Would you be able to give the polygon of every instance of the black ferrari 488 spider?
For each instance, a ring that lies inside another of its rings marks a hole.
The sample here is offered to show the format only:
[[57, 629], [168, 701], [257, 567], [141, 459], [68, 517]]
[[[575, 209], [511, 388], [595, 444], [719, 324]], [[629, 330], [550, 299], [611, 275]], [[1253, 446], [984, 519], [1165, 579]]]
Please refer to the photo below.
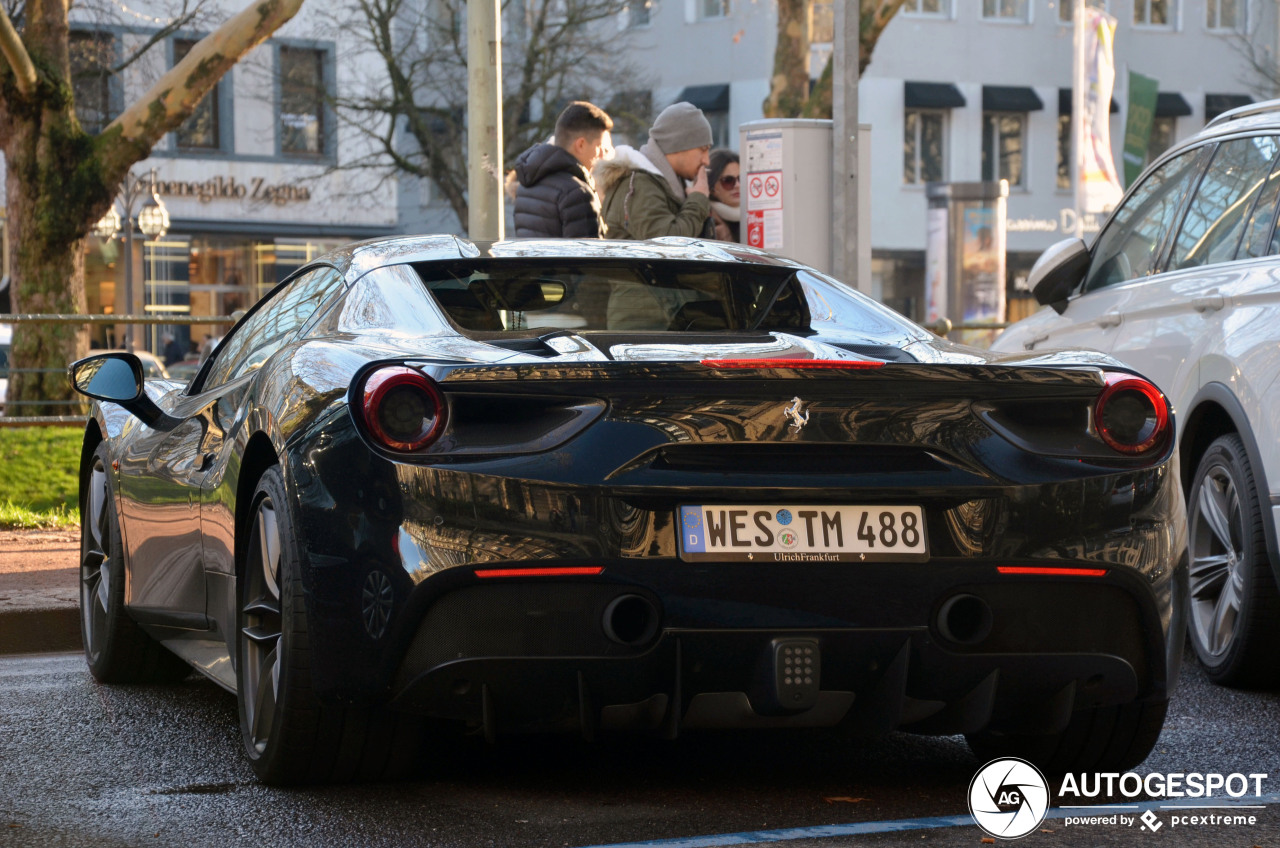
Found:
[[815, 727], [966, 735], [978, 755], [1016, 754], [1052, 770], [1118, 769], [1141, 762], [1157, 739], [1181, 658], [1186, 544], [1170, 407], [1155, 386], [1097, 352], [1000, 356], [946, 342], [812, 268], [737, 245], [669, 239], [652, 242], [472, 242], [440, 235], [367, 241], [317, 259], [278, 286], [235, 325], [189, 384], [143, 380], [137, 357], [121, 352], [88, 357], [69, 369], [76, 389], [95, 400], [81, 460], [83, 637], [90, 670], [102, 682], [169, 681], [197, 670], [238, 695], [244, 746], [259, 778], [277, 783], [379, 778], [413, 767], [423, 726], [450, 721], [488, 738], [515, 731], [645, 732], [670, 738], [689, 729]]

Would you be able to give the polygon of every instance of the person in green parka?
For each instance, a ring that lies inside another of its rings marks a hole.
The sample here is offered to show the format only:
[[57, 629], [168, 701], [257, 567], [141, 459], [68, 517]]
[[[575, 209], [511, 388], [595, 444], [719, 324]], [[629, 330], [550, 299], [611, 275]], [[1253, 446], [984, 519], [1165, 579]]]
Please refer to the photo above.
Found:
[[610, 238], [640, 240], [668, 236], [714, 238], [714, 226], [711, 220], [707, 170], [712, 139], [712, 128], [701, 110], [687, 102], [679, 102], [664, 109], [651, 128], [647, 142], [638, 150], [626, 145], [619, 145], [611, 158], [603, 160], [596, 166], [596, 179], [603, 196], [603, 214]]

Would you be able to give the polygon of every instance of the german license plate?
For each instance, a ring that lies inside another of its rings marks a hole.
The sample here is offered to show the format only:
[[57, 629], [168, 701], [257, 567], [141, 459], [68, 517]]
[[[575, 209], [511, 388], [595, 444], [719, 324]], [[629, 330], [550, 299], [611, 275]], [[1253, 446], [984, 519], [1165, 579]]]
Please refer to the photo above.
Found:
[[917, 560], [926, 558], [928, 552], [923, 509], [916, 506], [697, 505], [679, 506], [680, 553], [683, 560], [790, 562]]

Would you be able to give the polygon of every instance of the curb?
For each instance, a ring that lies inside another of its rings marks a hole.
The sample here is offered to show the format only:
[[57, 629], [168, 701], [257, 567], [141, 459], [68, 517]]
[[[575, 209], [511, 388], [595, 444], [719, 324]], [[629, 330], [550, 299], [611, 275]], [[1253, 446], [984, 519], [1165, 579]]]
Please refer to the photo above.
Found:
[[19, 611], [0, 613], [0, 655], [78, 651], [82, 649], [79, 609], [74, 607], [60, 607], [51, 609]]

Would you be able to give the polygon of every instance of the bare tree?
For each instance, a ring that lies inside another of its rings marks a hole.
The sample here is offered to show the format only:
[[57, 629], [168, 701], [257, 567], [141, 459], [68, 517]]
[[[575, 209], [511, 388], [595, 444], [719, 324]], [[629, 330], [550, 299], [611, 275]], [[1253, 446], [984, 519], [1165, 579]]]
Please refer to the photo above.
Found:
[[1276, 44], [1277, 32], [1277, 22], [1280, 17], [1280, 0], [1260, 0], [1259, 7], [1250, 12], [1248, 19], [1249, 27], [1231, 35], [1232, 45], [1246, 66], [1246, 78], [1241, 80], [1256, 95], [1264, 99], [1280, 97], [1280, 45]]
[[[817, 82], [810, 87], [810, 70], [808, 66], [811, 42], [810, 24], [816, 7], [831, 5], [813, 0], [776, 0], [778, 11], [777, 30], [778, 34], [770, 93], [763, 106], [766, 117], [797, 117], [830, 118], [832, 114], [832, 61], [828, 62]], [[884, 29], [903, 5], [904, 0], [860, 0], [859, 74], [863, 73], [870, 62], [876, 44]]]
[[[376, 54], [379, 79], [385, 67], [385, 83], [357, 87], [357, 92], [336, 98], [334, 105], [341, 119], [370, 140], [372, 152], [338, 167], [366, 169], [383, 177], [406, 174], [429, 180], [464, 225], [467, 220], [466, 114], [467, 82], [464, 0], [359, 0], [344, 28], [359, 43], [355, 50]], [[643, 87], [644, 79], [638, 68], [620, 57], [624, 18], [631, 4], [626, 0], [503, 0], [503, 86], [504, 158], [508, 167], [523, 149], [549, 136], [560, 109], [571, 99], [597, 100], [606, 93]]]
[[[190, 49], [186, 56], [97, 134], [86, 131], [77, 116], [71, 65], [72, 40], [66, 0], [27, 0], [23, 3], [6, 2], [0, 12], [0, 140], [7, 164], [6, 214], [13, 251], [11, 261], [12, 302], [15, 312], [48, 313], [81, 313], [85, 312], [84, 241], [94, 224], [107, 210], [131, 166], [148, 156], [156, 143], [190, 117], [204, 96], [237, 61], [294, 16], [304, 0], [257, 0]], [[59, 368], [88, 351], [87, 329], [23, 324], [15, 328], [12, 350], [13, 369]], [[65, 375], [13, 371], [7, 392], [13, 400], [59, 400], [71, 397]], [[58, 412], [57, 407], [18, 407], [7, 405], [8, 414]], [[185, 5], [180, 26], [188, 25], [199, 8]]]

